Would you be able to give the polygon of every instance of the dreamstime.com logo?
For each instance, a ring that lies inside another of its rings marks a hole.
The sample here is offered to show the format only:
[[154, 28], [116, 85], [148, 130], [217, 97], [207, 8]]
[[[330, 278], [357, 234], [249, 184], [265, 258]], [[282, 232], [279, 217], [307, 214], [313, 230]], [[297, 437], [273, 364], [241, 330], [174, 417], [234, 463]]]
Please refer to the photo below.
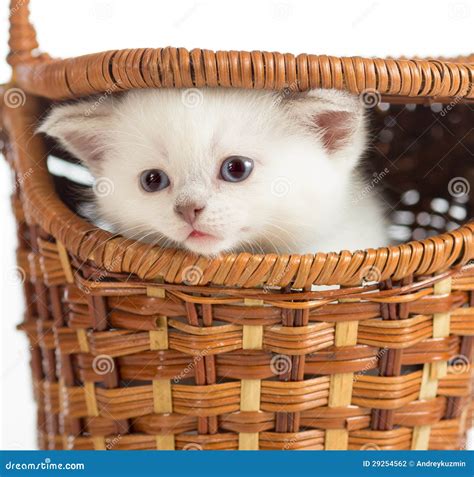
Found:
[[[109, 277], [109, 272], [103, 268], [100, 273], [96, 276], [92, 282], [87, 282], [87, 284], [82, 287], [82, 291], [87, 295], [91, 294], [93, 290], [93, 285], [97, 285], [101, 283]], [[114, 269], [117, 265], [121, 263], [122, 257], [118, 255], [112, 261], [109, 265], [110, 269]]]
[[57, 463], [51, 462], [51, 458], [46, 458], [41, 462], [14, 462], [10, 461], [5, 464], [5, 470], [11, 470], [15, 471], [20, 470], [20, 471], [25, 470], [27, 471], [32, 470], [45, 470], [49, 471], [54, 470], [85, 470], [85, 463], [63, 463], [61, 462]]
[[208, 346], [207, 348], [203, 350], [198, 354], [194, 356], [192, 362], [188, 363], [188, 364], [180, 373], [180, 374], [174, 377], [173, 380], [174, 383], [177, 384], [182, 380], [186, 378], [195, 368], [200, 361], [202, 361], [203, 358], [209, 354], [210, 349]]
[[450, 370], [452, 374], [465, 374], [470, 372], [471, 366], [469, 359], [469, 358], [464, 355], [458, 355], [454, 357], [449, 361]]
[[181, 277], [183, 283], [189, 286], [193, 286], [199, 284], [203, 276], [203, 270], [199, 267], [195, 265], [187, 267], [182, 271]]
[[381, 271], [376, 267], [372, 265], [373, 266], [367, 266], [362, 268], [359, 273], [359, 278], [360, 282], [364, 284], [371, 283], [377, 283], [381, 281], [382, 275]]
[[354, 205], [365, 198], [371, 194], [374, 190], [385, 178], [390, 172], [390, 171], [386, 166], [382, 171], [373, 173], [370, 182], [364, 185], [353, 198], [351, 202]]
[[27, 277], [26, 272], [22, 267], [18, 266], [14, 266], [9, 271], [7, 280], [8, 284], [16, 286], [21, 285], [24, 283]]
[[298, 83], [296, 82], [292, 82], [292, 83], [286, 86], [279, 91], [276, 95], [272, 103], [276, 106], [278, 105], [284, 100], [291, 97], [295, 92], [298, 92]]
[[30, 167], [25, 173], [21, 174], [19, 174], [15, 181], [13, 185], [13, 190], [15, 191], [23, 185], [33, 174], [34, 170]]
[[287, 178], [283, 177], [279, 177], [272, 181], [271, 186], [271, 193], [276, 197], [280, 197], [278, 198], [284, 197], [288, 195], [291, 189], [291, 183]]
[[282, 375], [286, 374], [290, 372], [292, 368], [292, 361], [290, 357], [285, 355], [278, 354], [272, 357], [270, 364], [270, 369], [274, 375]]
[[104, 354], [96, 356], [93, 360], [92, 367], [94, 371], [98, 375], [105, 375], [110, 373], [114, 370], [115, 366], [114, 360], [111, 356]]
[[468, 196], [470, 192], [470, 184], [468, 180], [464, 177], [454, 177], [449, 181], [448, 186], [448, 191], [451, 196], [456, 198], [460, 198]]
[[193, 109], [197, 108], [203, 104], [204, 97], [202, 91], [196, 88], [190, 88], [182, 91], [181, 96], [181, 100], [183, 105], [188, 108]]
[[372, 109], [381, 103], [381, 94], [378, 90], [371, 88], [367, 88], [362, 91], [359, 96], [359, 100], [364, 107], [368, 109]]
[[25, 5], [26, 0], [17, 0], [13, 6], [10, 10], [10, 16], [15, 14], [19, 9]]
[[389, 348], [385, 347], [381, 349], [380, 349], [376, 355], [369, 362], [363, 369], [353, 374], [353, 383], [357, 382], [360, 378], [364, 376], [366, 372], [373, 368], [376, 363], [387, 353], [388, 349]]
[[6, 107], [13, 108], [13, 109], [21, 107], [25, 105], [26, 101], [26, 94], [22, 89], [18, 88], [10, 88], [5, 91], [3, 98], [3, 101]]
[[105, 438], [105, 446], [106, 450], [111, 450], [117, 446], [120, 441], [122, 437], [122, 435], [121, 434], [117, 434], [117, 435], [113, 437], [109, 437]]
[[121, 83], [121, 81], [117, 80], [115, 84], [111, 87], [106, 90], [84, 113], [84, 116], [88, 117], [92, 115], [107, 99], [108, 97], [118, 90]]
[[106, 177], [100, 177], [95, 180], [92, 188], [94, 192], [97, 197], [106, 197], [114, 193], [115, 188], [114, 184], [112, 180]]

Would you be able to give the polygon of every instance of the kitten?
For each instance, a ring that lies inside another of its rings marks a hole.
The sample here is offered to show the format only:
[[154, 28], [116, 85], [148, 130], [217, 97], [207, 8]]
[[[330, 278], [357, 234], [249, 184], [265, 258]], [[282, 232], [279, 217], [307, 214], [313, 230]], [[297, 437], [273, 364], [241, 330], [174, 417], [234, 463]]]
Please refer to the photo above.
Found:
[[[110, 96], [57, 106], [40, 126], [39, 131], [51, 136], [89, 168], [97, 182], [94, 209], [98, 220], [114, 232], [128, 237], [186, 249], [196, 253], [210, 256], [235, 251], [290, 253], [309, 253], [359, 249], [387, 245], [386, 226], [380, 204], [371, 194], [360, 194], [365, 186], [356, 170], [366, 146], [367, 132], [363, 106], [357, 97], [337, 90], [319, 90], [287, 96], [266, 91], [211, 89], [146, 89], [130, 91], [114, 97]], [[100, 181], [105, 181], [107, 193], [99, 189]]]

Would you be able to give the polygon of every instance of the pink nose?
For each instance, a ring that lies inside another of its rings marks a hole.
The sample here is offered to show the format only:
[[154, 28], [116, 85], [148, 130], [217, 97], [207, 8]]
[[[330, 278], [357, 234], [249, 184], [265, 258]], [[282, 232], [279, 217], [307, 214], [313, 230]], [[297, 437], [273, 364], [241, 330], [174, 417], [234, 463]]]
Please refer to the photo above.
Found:
[[204, 208], [204, 206], [200, 206], [196, 204], [190, 204], [186, 205], [179, 205], [175, 206], [175, 212], [182, 217], [184, 221], [191, 225], [193, 224], [196, 219], [198, 215]]

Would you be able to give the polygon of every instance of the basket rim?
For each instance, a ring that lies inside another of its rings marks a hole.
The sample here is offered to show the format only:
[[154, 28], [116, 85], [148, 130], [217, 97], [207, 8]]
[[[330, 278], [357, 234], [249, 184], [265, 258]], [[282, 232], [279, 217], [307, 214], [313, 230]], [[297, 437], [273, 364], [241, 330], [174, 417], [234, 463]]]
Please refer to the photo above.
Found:
[[98, 267], [112, 273], [133, 274], [144, 280], [162, 280], [167, 283], [189, 284], [189, 273], [193, 274], [192, 284], [202, 286], [210, 285], [243, 288], [280, 287], [284, 288], [290, 285], [295, 289], [307, 289], [314, 285], [327, 285], [358, 286], [367, 281], [367, 272], [376, 273], [377, 281], [393, 280], [398, 281], [413, 275], [420, 277], [443, 272], [454, 266], [462, 266], [474, 257], [474, 222], [467, 223], [453, 231], [419, 241], [412, 241], [404, 244], [365, 250], [307, 254], [303, 255], [252, 254], [248, 253], [226, 254], [213, 258], [201, 256], [182, 250], [161, 248], [155, 245], [138, 242], [112, 234], [93, 225], [78, 216], [65, 205], [56, 194], [52, 179], [46, 165], [47, 151], [43, 140], [38, 134], [34, 134], [34, 120], [41, 115], [41, 100], [29, 96], [24, 106], [20, 108], [4, 108], [4, 118], [13, 151], [12, 158], [17, 174], [27, 179], [21, 181], [22, 202], [28, 223], [37, 223], [47, 233], [51, 235], [84, 264], [92, 262]]
[[254, 51], [216, 51], [201, 49], [189, 51], [184, 48], [146, 48], [114, 50], [63, 59], [53, 59], [47, 54], [37, 54], [38, 44], [34, 27], [29, 19], [29, 0], [10, 0], [10, 50], [7, 60], [13, 68], [14, 83], [29, 93], [56, 100], [73, 99], [88, 95], [140, 88], [172, 87], [177, 88], [212, 87], [227, 87], [283, 91], [287, 90], [302, 91], [317, 88], [345, 89], [355, 94], [362, 94], [368, 91], [375, 92], [386, 102], [449, 102], [474, 101], [474, 54], [455, 58], [380, 58], [346, 57]]
[[53, 59], [45, 54], [14, 64], [15, 83], [27, 92], [53, 100], [70, 100], [92, 95], [117, 92], [140, 88], [192, 88], [217, 87], [272, 90], [283, 94], [287, 91], [302, 92], [317, 88], [340, 89], [356, 94], [376, 93], [382, 101], [390, 103], [474, 102], [474, 55], [446, 60], [434, 58], [422, 59], [365, 58], [360, 56], [342, 57], [323, 55], [299, 54], [259, 51], [215, 51], [196, 48], [190, 51], [184, 48], [166, 47], [113, 50], [62, 59]]

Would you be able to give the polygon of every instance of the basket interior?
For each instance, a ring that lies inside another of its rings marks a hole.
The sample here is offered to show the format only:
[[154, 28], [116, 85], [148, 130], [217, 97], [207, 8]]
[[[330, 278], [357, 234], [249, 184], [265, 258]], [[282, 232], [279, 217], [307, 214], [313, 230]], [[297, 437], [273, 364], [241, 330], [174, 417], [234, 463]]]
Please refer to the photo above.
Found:
[[[471, 185], [474, 181], [474, 104], [458, 104], [454, 101], [449, 104], [397, 104], [381, 103], [369, 110], [371, 140], [363, 166], [367, 180], [366, 188], [360, 191], [360, 195], [377, 192], [385, 203], [390, 225], [389, 236], [392, 244], [398, 244], [412, 240], [420, 240], [456, 229], [461, 225], [472, 220], [473, 197], [470, 193]], [[65, 166], [61, 162], [78, 163], [76, 160], [51, 141], [47, 146], [53, 156], [49, 162], [58, 194], [71, 209], [78, 212], [79, 199], [83, 196], [82, 192], [88, 189], [86, 172]]]

